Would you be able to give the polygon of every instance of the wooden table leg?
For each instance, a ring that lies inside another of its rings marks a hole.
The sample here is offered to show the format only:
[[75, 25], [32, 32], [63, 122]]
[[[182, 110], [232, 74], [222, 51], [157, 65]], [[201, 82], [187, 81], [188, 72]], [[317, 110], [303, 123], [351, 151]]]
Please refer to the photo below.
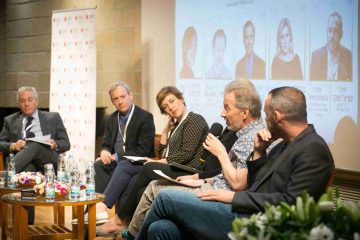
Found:
[[[20, 207], [17, 205], [13, 204], [12, 207], [12, 216], [13, 232], [13, 236], [12, 236], [14, 240], [19, 240], [21, 239], [20, 230], [20, 223], [22, 219], [20, 218], [19, 220], [20, 212]], [[27, 223], [27, 218], [26, 221]]]
[[20, 221], [18, 220], [20, 223], [20, 229], [19, 227], [20, 232], [21, 240], [27, 240], [28, 238], [28, 208], [24, 206], [20, 206]]
[[54, 224], [57, 224], [64, 225], [65, 221], [65, 213], [64, 206], [53, 206], [54, 222]]
[[94, 239], [96, 236], [96, 204], [92, 204], [88, 205], [88, 239]]
[[1, 216], [2, 220], [1, 223], [2, 234], [1, 235], [1, 239], [7, 239], [6, 235], [7, 223], [7, 203], [5, 203], [1, 201], [0, 200], [1, 210]]
[[53, 220], [54, 224], [58, 224], [58, 207], [57, 206], [53, 206], [53, 215], [54, 219]]
[[84, 229], [85, 225], [84, 220], [84, 207], [82, 204], [81, 206], [77, 206], [77, 217], [78, 221], [77, 228], [77, 235], [78, 239], [84, 239]]
[[[77, 224], [72, 224], [72, 228], [73, 238], [75, 239], [77, 238], [77, 234], [78, 228]], [[78, 207], [74, 206], [72, 208], [72, 219], [76, 219], [77, 217], [77, 208]]]
[[56, 209], [59, 209], [57, 210], [58, 214], [58, 224], [63, 225], [65, 224], [65, 208], [64, 206], [60, 206]]

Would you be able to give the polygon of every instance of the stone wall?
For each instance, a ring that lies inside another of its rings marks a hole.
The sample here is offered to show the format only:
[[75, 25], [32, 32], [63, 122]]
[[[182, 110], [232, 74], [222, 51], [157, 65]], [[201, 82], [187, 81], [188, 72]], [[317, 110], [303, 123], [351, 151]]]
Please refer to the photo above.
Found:
[[97, 7], [97, 19], [96, 23], [97, 33], [97, 107], [107, 107], [106, 113], [112, 112], [114, 109], [108, 97], [108, 89], [111, 83], [117, 80], [122, 80], [130, 85], [134, 93], [136, 103], [141, 104], [141, 38], [140, 34], [141, 30], [141, 0], [23, 0], [9, 0], [0, 2], [0, 107], [16, 107], [16, 90], [23, 85], [31, 85], [37, 88], [39, 92], [39, 107], [48, 108], [49, 104], [51, 44], [51, 14], [53, 10], [79, 9]]
[[5, 1], [0, 1], [0, 106], [4, 106], [5, 104], [6, 99], [6, 95], [4, 90], [6, 89], [5, 82], [5, 76], [4, 78], [5, 70]]

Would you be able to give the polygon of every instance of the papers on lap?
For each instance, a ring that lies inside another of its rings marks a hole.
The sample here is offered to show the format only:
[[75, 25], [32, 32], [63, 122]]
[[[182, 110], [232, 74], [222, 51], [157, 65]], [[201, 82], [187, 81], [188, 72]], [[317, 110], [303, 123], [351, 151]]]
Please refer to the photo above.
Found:
[[132, 156], [122, 156], [127, 159], [133, 163], [136, 163], [141, 164], [147, 161], [145, 159], [144, 157]]
[[193, 186], [180, 181], [178, 181], [174, 179], [173, 179], [165, 174], [160, 170], [153, 170], [154, 172], [163, 178], [171, 182], [181, 185], [188, 187], [199, 187], [197, 186]]
[[39, 143], [51, 146], [51, 145], [52, 144], [47, 141], [50, 140], [50, 134], [48, 135], [42, 136], [31, 138], [27, 138], [24, 140], [29, 141], [37, 142]]

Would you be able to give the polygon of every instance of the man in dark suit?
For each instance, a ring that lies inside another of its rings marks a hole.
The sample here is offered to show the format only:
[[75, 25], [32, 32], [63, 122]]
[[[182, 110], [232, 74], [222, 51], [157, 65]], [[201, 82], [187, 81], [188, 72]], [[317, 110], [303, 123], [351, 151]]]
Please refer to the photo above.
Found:
[[352, 56], [351, 51], [346, 48], [340, 45], [340, 41], [343, 35], [342, 24], [342, 18], [340, 14], [334, 11], [330, 16], [328, 20], [327, 35], [327, 45], [316, 50], [312, 54], [311, 63], [310, 80], [345, 80], [352, 81]]
[[[117, 110], [110, 115], [106, 123], [102, 148], [100, 155], [94, 165], [96, 173], [95, 178], [95, 191], [102, 193], [104, 192], [111, 178], [114, 177], [113, 174], [118, 162], [125, 156], [129, 155], [134, 156], [154, 157], [154, 145], [155, 127], [152, 114], [136, 106], [133, 102], [133, 96], [128, 84], [121, 82], [116, 82], [110, 87], [109, 94], [112, 102]], [[100, 213], [102, 210], [107, 209], [104, 204], [104, 209], [98, 209]]]
[[[29, 171], [35, 172], [38, 171], [44, 171], [44, 165], [48, 163], [53, 163], [56, 172], [57, 164], [57, 160], [59, 153], [70, 150], [70, 144], [69, 139], [61, 118], [59, 114], [54, 112], [45, 112], [37, 109], [38, 103], [38, 95], [35, 88], [26, 86], [18, 88], [17, 99], [21, 111], [6, 117], [3, 128], [0, 134], [0, 150], [7, 154], [11, 152], [16, 154], [14, 158], [16, 172]], [[46, 144], [33, 141], [26, 141], [27, 138], [42, 137], [50, 134], [50, 138]], [[34, 219], [34, 207], [29, 207], [28, 223], [33, 225]]]
[[[61, 118], [59, 114], [54, 112], [45, 112], [37, 109], [38, 103], [38, 95], [36, 89], [33, 87], [20, 87], [17, 94], [18, 105], [21, 111], [6, 117], [5, 119], [3, 128], [0, 134], [0, 150], [7, 154], [11, 152], [16, 153], [14, 158], [16, 171], [18, 173], [24, 171], [43, 171], [46, 163], [52, 163], [56, 170], [58, 153], [64, 152], [70, 149], [70, 144], [69, 139]], [[49, 135], [51, 139], [47, 140], [48, 145], [31, 141], [27, 141], [24, 139], [44, 136]]]
[[[231, 223], [235, 217], [245, 217], [263, 210], [266, 202], [277, 206], [282, 200], [292, 205], [296, 202], [296, 198], [306, 191], [317, 200], [324, 191], [328, 180], [334, 168], [333, 158], [326, 143], [316, 132], [313, 126], [307, 123], [306, 101], [304, 95], [300, 90], [290, 87], [283, 87], [272, 90], [268, 95], [265, 104], [266, 121], [269, 128], [258, 131], [254, 139], [254, 151], [248, 159], [249, 181], [248, 190], [239, 192], [235, 192], [224, 190], [214, 190], [201, 192], [196, 195], [176, 190], [164, 190], [159, 193], [154, 202], [137, 237], [145, 240], [149, 235], [154, 239], [167, 239], [167, 235], [174, 239], [190, 238], [197, 239], [225, 239], [227, 233], [231, 231]], [[272, 141], [280, 138], [284, 139], [266, 155], [266, 149]]]
[[244, 78], [249, 79], [265, 79], [265, 64], [263, 60], [254, 53], [255, 33], [255, 27], [251, 21], [247, 21], [243, 28], [243, 38], [245, 50], [245, 56], [237, 63], [236, 68], [236, 79]]

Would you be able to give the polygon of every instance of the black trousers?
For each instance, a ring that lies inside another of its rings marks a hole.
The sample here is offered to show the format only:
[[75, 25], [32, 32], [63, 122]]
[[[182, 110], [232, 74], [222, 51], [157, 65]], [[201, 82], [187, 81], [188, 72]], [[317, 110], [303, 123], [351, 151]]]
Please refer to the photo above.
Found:
[[172, 178], [175, 178], [179, 176], [194, 174], [177, 168], [174, 168], [166, 164], [151, 162], [152, 163], [145, 164], [142, 169], [137, 178], [132, 188], [128, 197], [122, 205], [118, 206], [117, 214], [121, 219], [126, 221], [126, 223], [130, 221], [134, 213], [143, 193], [150, 182], [154, 180], [161, 179], [161, 177], [152, 170], [160, 170], [164, 173]]

